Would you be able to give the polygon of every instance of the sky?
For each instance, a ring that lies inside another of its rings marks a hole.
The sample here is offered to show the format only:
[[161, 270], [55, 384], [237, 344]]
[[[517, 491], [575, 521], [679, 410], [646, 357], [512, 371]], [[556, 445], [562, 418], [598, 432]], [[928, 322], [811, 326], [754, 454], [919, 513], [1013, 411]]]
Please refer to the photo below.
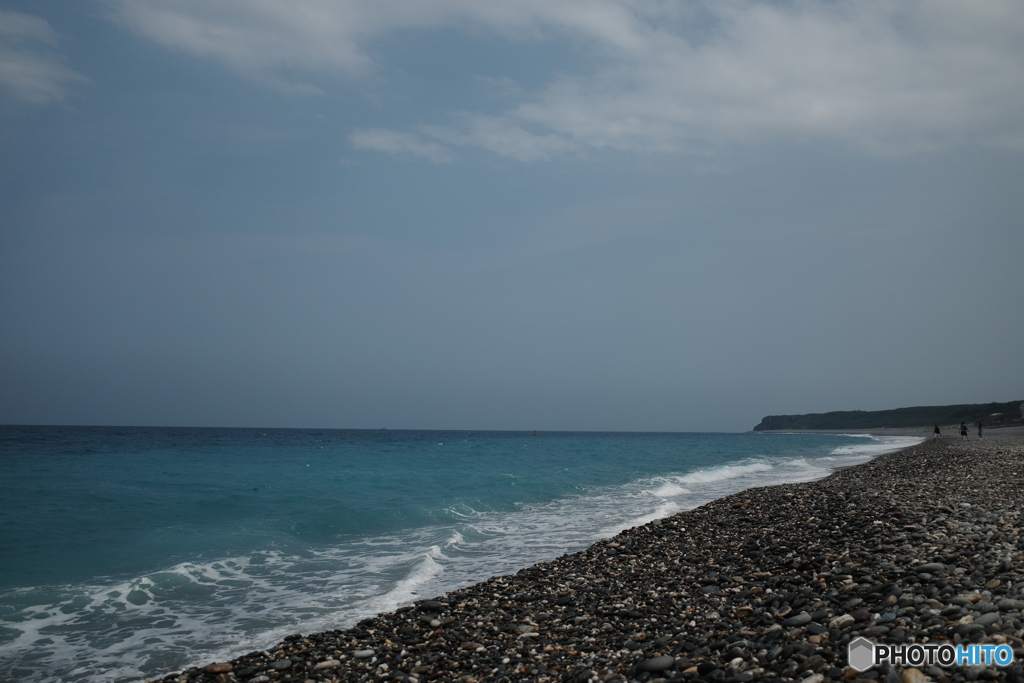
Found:
[[766, 415], [1024, 400], [1024, 2], [950, 0], [2, 0], [0, 12], [0, 424], [647, 431], [746, 431]]

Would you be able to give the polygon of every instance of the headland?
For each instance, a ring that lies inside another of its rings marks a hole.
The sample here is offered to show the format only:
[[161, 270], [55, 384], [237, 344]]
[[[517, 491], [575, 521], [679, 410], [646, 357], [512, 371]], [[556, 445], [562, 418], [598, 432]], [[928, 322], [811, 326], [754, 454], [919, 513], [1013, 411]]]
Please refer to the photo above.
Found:
[[1004, 403], [966, 404], [939, 406], [923, 406], [874, 411], [838, 411], [814, 414], [765, 416], [752, 430], [758, 432], [785, 431], [815, 431], [897, 429], [927, 428], [934, 425], [951, 426], [964, 422], [971, 426], [980, 421], [989, 427], [1000, 426], [1024, 426], [1024, 401], [1018, 400]]
[[1018, 662], [1024, 661], [1024, 518], [1024, 429], [1016, 427], [986, 431], [984, 440], [948, 435], [836, 472], [819, 481], [750, 489], [626, 531], [581, 551], [371, 618], [349, 629], [291, 636], [273, 648], [161, 678], [162, 682], [421, 681], [676, 681], [719, 683], [825, 683], [829, 681], [907, 683], [993, 680], [1024, 681], [1024, 670], [1018, 663], [1006, 668], [984, 666], [850, 669], [845, 646], [858, 635], [886, 643], [991, 643], [1012, 645]]

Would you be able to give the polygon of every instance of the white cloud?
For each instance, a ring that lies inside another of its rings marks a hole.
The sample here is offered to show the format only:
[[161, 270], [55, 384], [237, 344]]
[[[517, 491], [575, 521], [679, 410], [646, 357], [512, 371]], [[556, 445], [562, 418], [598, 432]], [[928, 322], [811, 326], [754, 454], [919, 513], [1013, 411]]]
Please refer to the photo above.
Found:
[[638, 39], [628, 9], [611, 0], [516, 0], [484, 3], [477, 0], [106, 0], [115, 20], [147, 38], [199, 57], [214, 59], [247, 76], [280, 85], [290, 80], [283, 75], [294, 68], [324, 73], [364, 74], [374, 66], [363, 45], [374, 37], [398, 30], [427, 30], [450, 26], [480, 26], [513, 40], [539, 36], [544, 25], [565, 26], [624, 48]]
[[[601, 56], [590, 73], [558, 76], [539, 91], [518, 94], [519, 102], [505, 112], [455, 112], [449, 124], [415, 126], [445, 144], [478, 146], [525, 162], [588, 149], [613, 149], [636, 152], [677, 151], [732, 141], [759, 141], [782, 137], [834, 139], [876, 152], [897, 153], [965, 142], [1008, 145], [1024, 137], [1024, 4], [994, 0], [793, 0], [771, 3], [758, 0], [501, 0], [173, 0], [110, 0], [119, 19], [142, 35], [201, 57], [215, 59], [249, 77], [298, 91], [315, 87], [293, 81], [294, 72], [364, 74], [375, 68], [364, 47], [374, 38], [400, 30], [485, 29], [511, 41], [567, 38]], [[377, 139], [378, 149], [405, 145], [404, 153], [431, 157], [414, 145], [430, 145], [409, 134], [403, 138]]]
[[1024, 5], [937, 2], [925, 4], [852, 2], [824, 5], [805, 1], [788, 7], [746, 2], [722, 4], [717, 16], [723, 28], [701, 44], [664, 30], [652, 31], [642, 46], [590, 75], [560, 77], [535, 97], [494, 119], [546, 130], [582, 146], [633, 151], [672, 151], [722, 141], [820, 137], [844, 140], [878, 152], [904, 151], [1024, 131], [1024, 70], [1013, 66], [1021, 61], [1020, 39], [1024, 36]]
[[57, 45], [57, 35], [43, 18], [10, 10], [0, 9], [0, 87], [16, 99], [35, 104], [44, 104], [61, 100], [67, 96], [69, 83], [89, 81], [85, 77], [66, 66], [62, 58], [52, 50]]
[[531, 161], [546, 160], [564, 153], [580, 151], [582, 146], [562, 136], [553, 133], [539, 134], [530, 132], [521, 127], [520, 122], [508, 117], [491, 117], [477, 114], [463, 113], [456, 117], [459, 122], [459, 126], [434, 126], [424, 125], [420, 127], [424, 132], [441, 141], [451, 144], [465, 146], [478, 146], [503, 156], [507, 156], [521, 161]]
[[167, 46], [182, 50], [197, 57], [214, 59], [247, 76], [262, 81], [287, 92], [298, 94], [316, 94], [323, 91], [318, 88], [282, 74], [291, 70], [362, 73], [370, 66], [370, 60], [361, 52], [356, 40], [360, 23], [357, 3], [292, 0], [155, 0], [129, 1], [111, 0], [110, 5], [115, 19], [138, 33]]
[[429, 142], [423, 142], [411, 134], [379, 128], [357, 129], [350, 134], [349, 141], [353, 148], [378, 151], [397, 156], [408, 156], [425, 158], [435, 163], [443, 163], [451, 161], [453, 157], [446, 149], [437, 143]]

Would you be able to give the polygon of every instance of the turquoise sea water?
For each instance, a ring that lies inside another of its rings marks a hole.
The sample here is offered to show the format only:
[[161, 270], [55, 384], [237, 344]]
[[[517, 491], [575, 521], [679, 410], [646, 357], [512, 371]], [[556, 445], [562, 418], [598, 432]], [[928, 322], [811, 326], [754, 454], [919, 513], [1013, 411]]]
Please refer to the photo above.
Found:
[[399, 431], [39, 427], [0, 427], [0, 680], [47, 681], [139, 680], [272, 645], [287, 634], [348, 626], [369, 615], [577, 550], [618, 531], [750, 487], [820, 478], [833, 469], [920, 441], [901, 437], [792, 434], [563, 433]]

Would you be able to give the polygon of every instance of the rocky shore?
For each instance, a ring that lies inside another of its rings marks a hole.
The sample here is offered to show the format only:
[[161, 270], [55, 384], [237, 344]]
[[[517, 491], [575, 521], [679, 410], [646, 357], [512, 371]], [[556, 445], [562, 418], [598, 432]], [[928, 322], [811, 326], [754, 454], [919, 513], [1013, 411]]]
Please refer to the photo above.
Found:
[[[837, 472], [816, 482], [751, 489], [605, 539], [588, 549], [368, 619], [349, 630], [290, 636], [274, 648], [164, 677], [162, 682], [443, 681], [705, 681], [709, 683], [864, 681], [913, 683], [930, 679], [943, 683], [999, 679], [1024, 683], [1024, 577], [1021, 504], [1024, 500], [1024, 432], [1015, 429], [986, 432], [984, 441], [947, 436]], [[972, 666], [899, 670], [886, 665], [858, 673], [847, 665], [846, 644], [859, 635], [889, 643], [1009, 643], [1017, 660], [1008, 668]]]

